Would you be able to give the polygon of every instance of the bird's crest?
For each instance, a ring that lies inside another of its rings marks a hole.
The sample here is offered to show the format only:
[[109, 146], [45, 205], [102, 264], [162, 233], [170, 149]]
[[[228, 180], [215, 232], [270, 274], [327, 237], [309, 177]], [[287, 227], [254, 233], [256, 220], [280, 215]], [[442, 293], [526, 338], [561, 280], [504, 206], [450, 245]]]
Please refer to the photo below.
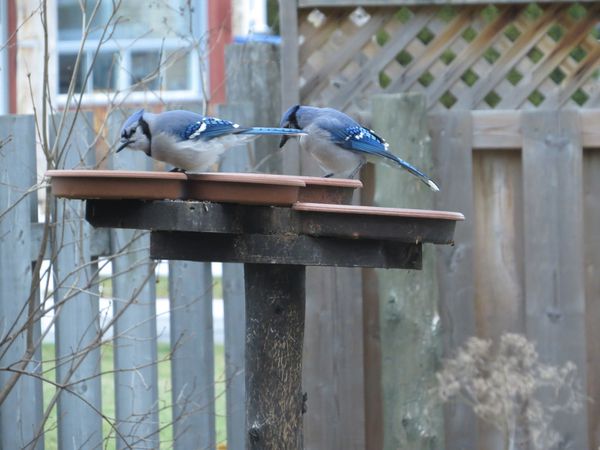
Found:
[[124, 129], [128, 129], [142, 118], [144, 113], [144, 109], [140, 109], [132, 114], [124, 123], [122, 128]]

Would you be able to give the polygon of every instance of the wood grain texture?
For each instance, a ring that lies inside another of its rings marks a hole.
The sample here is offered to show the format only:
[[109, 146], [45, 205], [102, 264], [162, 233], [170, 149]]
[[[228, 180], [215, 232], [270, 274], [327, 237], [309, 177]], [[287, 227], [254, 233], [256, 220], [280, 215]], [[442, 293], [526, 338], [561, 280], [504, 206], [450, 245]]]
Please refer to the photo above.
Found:
[[[56, 227], [50, 241], [52, 246], [54, 283], [57, 287], [54, 298], [55, 304], [61, 304], [56, 320], [56, 358], [63, 363], [57, 366], [57, 381], [62, 384], [72, 383], [72, 390], [65, 390], [59, 396], [57, 413], [62, 419], [58, 425], [58, 441], [60, 447], [83, 447], [89, 445], [93, 447], [102, 445], [102, 420], [98, 413], [88, 406], [82, 399], [97, 408], [101, 409], [100, 362], [100, 352], [99, 289], [91, 268], [90, 237], [91, 228], [84, 220], [84, 202], [54, 199], [54, 210]], [[94, 152], [90, 145], [93, 140], [93, 132], [89, 126], [90, 115], [67, 114], [65, 121], [66, 125], [65, 132], [58, 136], [51, 136], [51, 141], [56, 141], [61, 154], [58, 164], [59, 169], [70, 169], [94, 166]], [[72, 126], [73, 133], [67, 137], [66, 130]]]
[[305, 316], [305, 267], [256, 264], [246, 264], [244, 268], [246, 308], [246, 448], [266, 450], [291, 449], [302, 450], [302, 416], [303, 412], [302, 375], [302, 356]]
[[171, 395], [173, 407], [173, 422], [174, 450], [183, 450], [194, 448], [215, 448], [215, 397], [212, 295], [212, 276], [210, 263], [201, 263], [182, 261], [169, 261], [169, 285], [171, 364]]
[[583, 170], [583, 179], [584, 243], [586, 302], [585, 308], [586, 313], [587, 367], [587, 395], [595, 401], [588, 403], [589, 443], [589, 448], [598, 448], [600, 444], [600, 423], [598, 419], [600, 415], [600, 390], [600, 346], [595, 344], [600, 341], [600, 328], [597, 324], [597, 319], [600, 315], [600, 241], [597, 236], [600, 228], [600, 179], [598, 175], [600, 171], [600, 154], [595, 150], [584, 151]]
[[[246, 437], [245, 420], [246, 416], [245, 373], [245, 305], [244, 276], [243, 264], [238, 263], [224, 263], [222, 269], [222, 279], [224, 318], [225, 374], [226, 382], [227, 445], [231, 448], [244, 448]], [[234, 171], [249, 172], [253, 149], [246, 146], [240, 146], [225, 154], [219, 170], [229, 172]], [[219, 107], [220, 114], [224, 117], [229, 117], [238, 123], [252, 123], [253, 107], [249, 102], [239, 102], [233, 103], [230, 98], [230, 103]]]
[[[474, 287], [474, 220], [472, 168], [472, 135], [471, 114], [467, 111], [448, 114], [435, 114], [430, 117], [430, 129], [432, 140], [435, 174], [440, 186], [440, 192], [436, 199], [436, 206], [441, 209], [451, 208], [462, 212], [466, 219], [456, 231], [454, 247], [437, 248], [437, 271], [439, 287], [439, 307], [444, 355], [448, 357], [470, 337], [476, 334]], [[448, 404], [444, 409], [446, 450], [476, 450], [478, 446], [477, 420], [470, 407], [460, 404]]]
[[416, 269], [421, 268], [421, 244], [413, 244], [393, 241], [377, 240], [355, 240], [331, 238], [316, 238], [305, 236], [258, 235], [254, 234], [232, 235], [192, 232], [166, 232], [156, 231], [151, 234], [151, 257], [158, 259], [175, 259], [211, 262], [237, 262], [267, 264], [349, 267], [374, 267]]
[[[524, 216], [524, 231], [526, 330], [528, 338], [536, 342], [540, 358], [547, 364], [561, 365], [570, 360], [577, 366], [582, 384], [586, 385], [586, 358], [585, 325], [586, 321], [583, 258], [582, 148], [581, 144], [579, 120], [577, 112], [536, 111], [523, 113], [524, 146], [522, 155], [524, 192], [523, 206]], [[563, 415], [555, 426], [561, 437], [560, 448], [588, 448], [588, 426], [587, 403], [577, 414]]]
[[[441, 408], [428, 409], [431, 403], [431, 389], [435, 384], [435, 370], [439, 363], [441, 344], [437, 307], [438, 299], [434, 249], [424, 248], [422, 271], [376, 271], [379, 296], [379, 316], [381, 347], [381, 384], [383, 404], [383, 448], [391, 450], [400, 448], [425, 449], [442, 447], [444, 441]], [[373, 118], [372, 127], [390, 143], [390, 149], [425, 172], [431, 172], [432, 158], [427, 126], [425, 97], [420, 94], [390, 94], [375, 96], [372, 101]], [[414, 177], [401, 170], [377, 164], [374, 201], [377, 206], [417, 207], [424, 208], [433, 207], [435, 195]]]
[[[319, 7], [344, 7], [352, 6], [356, 7], [361, 6], [398, 6], [421, 5], [442, 5], [451, 4], [460, 5], [483, 4], [487, 5], [489, 3], [484, 0], [298, 0], [298, 8]], [[494, 3], [528, 3], [528, 0], [498, 0]], [[540, 0], [539, 3], [556, 3], [551, 0]], [[574, 3], [574, 0], [560, 0], [560, 3]], [[593, 0], [583, 0], [583, 3], [595, 1]]]
[[[2, 116], [0, 120], [0, 141], [4, 142], [0, 150], [0, 240], [0, 338], [3, 342], [1, 346], [0, 367], [6, 367], [22, 361], [27, 350], [27, 333], [14, 334], [10, 337], [11, 331], [24, 325], [27, 319], [27, 301], [29, 297], [32, 276], [30, 222], [31, 218], [30, 197], [24, 195], [30, 186], [31, 170], [35, 175], [35, 166], [29, 163], [35, 152], [35, 139], [34, 122], [32, 116]], [[0, 448], [23, 448], [34, 439], [42, 416], [43, 400], [41, 394], [41, 382], [32, 377], [23, 376], [18, 380], [5, 400], [0, 405]], [[0, 369], [0, 390], [5, 387], [14, 374]], [[25, 370], [36, 372], [40, 371], [33, 364], [25, 364]], [[43, 439], [34, 447], [28, 447], [34, 450], [43, 450]], [[34, 327], [34, 333], [39, 336], [39, 322]]]
[[[132, 446], [142, 449], [157, 448], [159, 439], [158, 432], [158, 395], [156, 315], [156, 292], [154, 271], [155, 263], [149, 258], [149, 237], [147, 232], [135, 230], [111, 229], [111, 249], [113, 254], [119, 254], [112, 260], [113, 280], [113, 315], [116, 319], [113, 327], [114, 335], [115, 397], [115, 409], [118, 428], [122, 435], [117, 440], [117, 448]], [[123, 152], [115, 156], [112, 162], [114, 169], [147, 169], [151, 162], [142, 152]], [[115, 124], [110, 129], [118, 130], [119, 126]], [[116, 117], [112, 117], [118, 123], [122, 122]]]
[[[473, 171], [474, 221], [474, 260], [478, 262], [474, 266], [475, 308], [478, 336], [498, 342], [503, 333], [525, 333], [525, 305], [523, 261], [523, 223], [521, 161], [520, 152], [506, 151], [473, 152]], [[480, 420], [478, 424], [479, 434], [479, 447], [491, 450], [503, 450], [504, 436], [496, 428]], [[526, 429], [526, 424], [521, 424], [520, 431]]]

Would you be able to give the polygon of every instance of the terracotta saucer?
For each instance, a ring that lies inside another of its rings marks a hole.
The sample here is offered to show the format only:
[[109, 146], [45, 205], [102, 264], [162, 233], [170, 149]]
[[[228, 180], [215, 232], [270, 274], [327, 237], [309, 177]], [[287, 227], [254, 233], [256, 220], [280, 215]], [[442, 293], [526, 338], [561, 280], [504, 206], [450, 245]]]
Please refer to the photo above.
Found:
[[185, 174], [168, 172], [111, 170], [48, 170], [45, 175], [51, 178], [51, 187], [53, 195], [60, 197], [78, 199], [141, 199], [145, 200], [178, 199], [183, 198], [186, 178]]
[[211, 173], [186, 174], [187, 178], [185, 198], [190, 199], [245, 204], [280, 205], [290, 205], [296, 202], [301, 188], [305, 187], [305, 183], [296, 177], [281, 175], [258, 174], [248, 173], [235, 173], [215, 172]]

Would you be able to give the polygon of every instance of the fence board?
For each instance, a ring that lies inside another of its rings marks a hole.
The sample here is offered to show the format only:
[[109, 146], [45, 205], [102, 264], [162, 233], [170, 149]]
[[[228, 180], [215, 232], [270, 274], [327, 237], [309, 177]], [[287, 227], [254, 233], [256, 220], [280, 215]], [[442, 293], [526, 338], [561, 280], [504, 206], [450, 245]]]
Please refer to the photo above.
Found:
[[[89, 245], [90, 227], [84, 220], [84, 202], [55, 198], [55, 214], [56, 226], [51, 241], [54, 260], [53, 269], [55, 292], [54, 298], [56, 309], [55, 335], [57, 366], [57, 382], [70, 387], [61, 391], [58, 400], [58, 440], [60, 448], [75, 447], [102, 448], [102, 418], [98, 413], [101, 409], [100, 354], [99, 296], [97, 283], [94, 278]], [[89, 167], [94, 154], [90, 147], [93, 140], [93, 133], [86, 122], [90, 117], [68, 113], [64, 123], [68, 126], [57, 136], [52, 136], [51, 143], [56, 141], [61, 154], [57, 167], [67, 169]], [[73, 133], [67, 138], [66, 130], [73, 125]]]
[[212, 273], [210, 264], [181, 261], [169, 261], [170, 334], [171, 338], [171, 366], [174, 448], [184, 450], [193, 448], [204, 449], [215, 449], [214, 368], [212, 298]]
[[[586, 385], [585, 302], [583, 260], [582, 150], [578, 112], [539, 111], [523, 113], [522, 124], [524, 144], [522, 153], [524, 189], [524, 226], [526, 318], [526, 329], [528, 337], [536, 342], [540, 357], [544, 362], [562, 365], [569, 359], [576, 364], [584, 386]], [[555, 427], [561, 435], [561, 448], [588, 448], [587, 404], [578, 414], [561, 416]]]
[[586, 321], [587, 351], [587, 395], [595, 401], [588, 403], [589, 439], [589, 447], [597, 449], [600, 445], [600, 401], [600, 346], [594, 344], [600, 341], [600, 329], [597, 325], [597, 321], [600, 316], [600, 301], [598, 301], [598, 293], [600, 293], [600, 239], [598, 239], [598, 231], [600, 227], [600, 176], [600, 153], [595, 150], [584, 152], [583, 177], [584, 195], [583, 199], [584, 219], [585, 264], [586, 284]]
[[[11, 365], [38, 374], [42, 368], [36, 364], [40, 361], [39, 351], [33, 358], [33, 362], [22, 367], [21, 362], [27, 351], [27, 338], [25, 333], [21, 333], [10, 340], [4, 341], [11, 334], [11, 326], [19, 327], [25, 324], [27, 316], [27, 300], [29, 296], [32, 273], [30, 255], [30, 228], [29, 224], [31, 219], [30, 196], [21, 199], [28, 189], [31, 178], [31, 154], [35, 146], [35, 137], [33, 119], [29, 116], [5, 116], [0, 118], [0, 191], [0, 262], [0, 368]], [[18, 380], [6, 398], [0, 405], [0, 449], [23, 448], [42, 450], [44, 448], [43, 439], [39, 440], [35, 447], [28, 445], [36, 436], [41, 418], [42, 405], [41, 382], [32, 377], [22, 376]], [[14, 373], [0, 369], [0, 393], [7, 386]], [[39, 336], [39, 322], [35, 329], [32, 337]]]
[[303, 389], [307, 394], [307, 412], [304, 417], [304, 449], [330, 449], [334, 448], [357, 449], [364, 449], [364, 408], [362, 358], [363, 354], [362, 333], [357, 333], [362, 327], [362, 304], [360, 276], [360, 269], [340, 269], [307, 267], [306, 304], [306, 318], [303, 377]]
[[[121, 434], [117, 440], [117, 448], [122, 448], [128, 445], [141, 449], [157, 448], [159, 440], [157, 373], [156, 317], [154, 263], [149, 257], [149, 233], [134, 230], [111, 229], [112, 252], [120, 254], [112, 260], [113, 278], [113, 293], [114, 339], [115, 399], [117, 426]], [[114, 169], [132, 169], [141, 170], [148, 167], [150, 160], [141, 152], [125, 151], [113, 158]], [[115, 113], [110, 119], [112, 123], [111, 130], [119, 130], [123, 118]]]
[[[334, 7], [353, 6], [357, 7], [374, 6], [390, 6], [427, 5], [445, 5], [450, 4], [459, 5], [482, 4], [489, 4], [488, 0], [298, 0], [298, 8], [319, 7]], [[529, 3], [531, 0], [495, 0], [494, 3]], [[573, 3], [573, 0], [539, 0], [539, 3], [545, 3], [549, 2], [556, 3]], [[591, 2], [595, 0], [583, 0], [583, 2]]]
[[[396, 271], [376, 270], [379, 294], [379, 315], [381, 348], [384, 449], [410, 448], [425, 449], [442, 446], [443, 432], [441, 410], [430, 409], [430, 392], [435, 383], [435, 370], [439, 363], [440, 346], [437, 309], [438, 297], [435, 269], [435, 257], [433, 248], [425, 248], [423, 252], [423, 269], [419, 271]], [[389, 94], [374, 96], [372, 101], [373, 119], [372, 127], [389, 141], [392, 153], [402, 151], [401, 156], [429, 174], [432, 163], [426, 116], [426, 100], [422, 94]], [[375, 167], [375, 206], [382, 206], [431, 209], [434, 205], [435, 194], [406, 172], [380, 165]]]
[[[229, 448], [245, 448], [246, 415], [245, 402], [246, 398], [245, 379], [245, 323], [246, 319], [245, 305], [244, 268], [242, 263], [224, 263], [222, 267], [222, 280], [224, 312], [225, 368], [227, 428], [227, 444]], [[244, 146], [234, 148], [224, 156], [220, 168], [221, 172], [235, 171], [246, 172], [251, 170], [250, 164], [252, 148]], [[230, 117], [238, 123], [253, 123], [253, 106], [248, 102], [234, 103], [237, 99], [229, 97], [230, 104], [220, 106], [220, 113], [224, 117]]]
[[[449, 115], [435, 114], [431, 116], [430, 125], [434, 158], [435, 174], [441, 190], [437, 196], [436, 209], [460, 211], [465, 215], [466, 220], [457, 227], [455, 234], [455, 245], [451, 247], [438, 247], [437, 270], [440, 300], [439, 305], [444, 352], [447, 357], [469, 337], [476, 334], [474, 308], [473, 250], [474, 238], [474, 223], [472, 169], [472, 125], [470, 112], [466, 111]], [[473, 450], [478, 449], [476, 419], [469, 406], [457, 404], [448, 404], [444, 410], [446, 450]]]

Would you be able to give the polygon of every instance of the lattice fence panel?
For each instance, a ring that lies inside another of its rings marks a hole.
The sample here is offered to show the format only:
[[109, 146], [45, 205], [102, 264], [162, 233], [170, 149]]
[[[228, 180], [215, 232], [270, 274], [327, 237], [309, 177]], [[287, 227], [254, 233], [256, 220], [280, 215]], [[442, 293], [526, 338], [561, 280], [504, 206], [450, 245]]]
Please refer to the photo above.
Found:
[[599, 39], [600, 3], [581, 4], [520, 4], [410, 7], [300, 9], [299, 16], [300, 97], [303, 103], [332, 107], [357, 112], [367, 109], [370, 95], [381, 92], [421, 91], [427, 95], [429, 106], [432, 110], [471, 109], [596, 108], [600, 106], [600, 44]]

